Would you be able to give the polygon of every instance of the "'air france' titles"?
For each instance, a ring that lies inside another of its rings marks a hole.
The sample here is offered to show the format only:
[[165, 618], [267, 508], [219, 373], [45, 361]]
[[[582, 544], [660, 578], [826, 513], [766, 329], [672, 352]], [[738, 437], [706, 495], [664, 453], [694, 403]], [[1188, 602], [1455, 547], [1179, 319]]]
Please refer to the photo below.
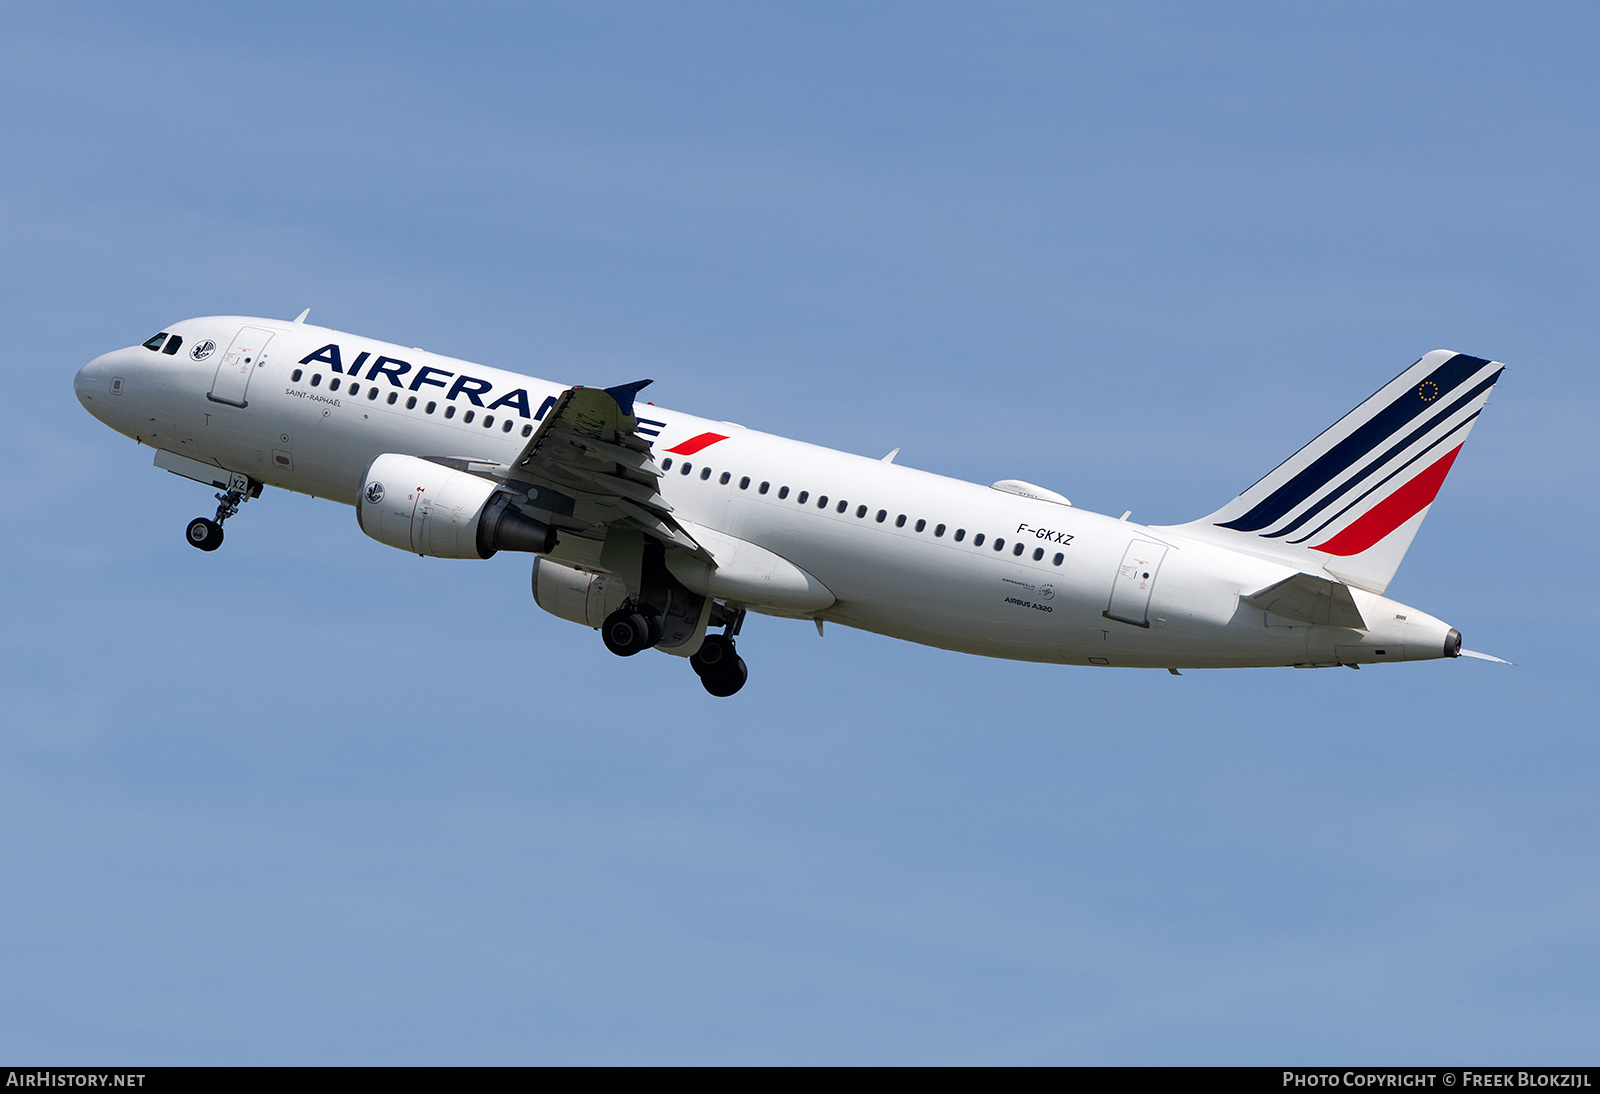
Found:
[[[325, 363], [335, 372], [358, 378], [363, 368], [368, 368], [364, 380], [376, 382], [381, 375], [394, 387], [417, 392], [426, 385], [445, 389], [444, 399], [453, 401], [463, 397], [474, 406], [487, 409], [515, 409], [521, 418], [540, 421], [556, 403], [556, 397], [547, 397], [535, 413], [530, 409], [528, 392], [521, 387], [508, 392], [487, 405], [483, 400], [493, 389], [491, 382], [465, 374], [459, 374], [429, 365], [422, 366], [414, 372], [410, 362], [388, 356], [379, 356], [374, 359], [369, 351], [362, 351], [346, 368], [340, 346], [331, 342], [298, 361], [302, 365]], [[409, 385], [401, 378], [410, 374]]]

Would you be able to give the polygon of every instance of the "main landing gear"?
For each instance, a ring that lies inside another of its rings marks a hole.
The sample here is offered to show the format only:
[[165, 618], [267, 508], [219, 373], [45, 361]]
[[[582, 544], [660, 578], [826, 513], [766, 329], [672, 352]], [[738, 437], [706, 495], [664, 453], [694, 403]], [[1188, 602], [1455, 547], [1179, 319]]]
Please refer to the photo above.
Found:
[[739, 691], [747, 681], [748, 673], [746, 664], [736, 651], [734, 640], [726, 635], [708, 634], [704, 638], [700, 649], [689, 658], [691, 666], [699, 677], [707, 692], [716, 697], [728, 697]]
[[628, 603], [610, 614], [603, 623], [601, 629], [603, 642], [610, 651], [619, 656], [631, 656], [657, 644], [663, 636], [663, 625], [659, 615], [640, 605]]
[[237, 514], [240, 506], [250, 498], [259, 496], [261, 485], [236, 475], [235, 485], [224, 491], [215, 495], [219, 503], [214, 518], [196, 518], [187, 525], [185, 539], [193, 546], [203, 551], [210, 552], [220, 547], [224, 539], [223, 522]]
[[[737, 693], [748, 680], [747, 666], [736, 650], [733, 638], [744, 616], [742, 610], [727, 615], [727, 634], [706, 634], [698, 651], [688, 660], [707, 691], [713, 696], [726, 697]], [[663, 634], [662, 618], [647, 605], [631, 600], [606, 617], [600, 629], [603, 642], [610, 651], [619, 656], [631, 656], [660, 642]]]

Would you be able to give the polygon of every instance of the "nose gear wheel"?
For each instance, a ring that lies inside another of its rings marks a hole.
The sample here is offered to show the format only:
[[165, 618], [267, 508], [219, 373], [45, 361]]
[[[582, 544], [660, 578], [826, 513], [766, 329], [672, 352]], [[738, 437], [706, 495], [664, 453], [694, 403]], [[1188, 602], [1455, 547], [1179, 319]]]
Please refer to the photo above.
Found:
[[186, 528], [186, 539], [193, 546], [203, 551], [214, 551], [221, 545], [224, 535], [221, 524], [206, 518], [196, 518]]
[[[185, 539], [190, 545], [207, 552], [214, 551], [221, 546], [224, 536], [222, 525], [229, 518], [237, 514], [240, 506], [251, 497], [260, 495], [260, 483], [248, 482], [245, 489], [231, 488], [215, 495], [218, 505], [214, 518], [196, 518], [186, 526]], [[239, 481], [243, 476], [237, 476], [235, 481]]]

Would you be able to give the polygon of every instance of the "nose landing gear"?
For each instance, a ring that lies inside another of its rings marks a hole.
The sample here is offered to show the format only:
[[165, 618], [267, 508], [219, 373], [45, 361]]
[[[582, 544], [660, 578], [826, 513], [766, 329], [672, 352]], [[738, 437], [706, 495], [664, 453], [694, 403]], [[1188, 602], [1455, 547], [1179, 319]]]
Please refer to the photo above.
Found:
[[219, 503], [214, 518], [196, 518], [187, 525], [185, 539], [193, 546], [203, 551], [210, 552], [220, 547], [224, 538], [222, 523], [237, 513], [240, 506], [251, 498], [259, 496], [262, 485], [242, 476], [234, 476], [230, 487], [225, 491], [215, 495]]
[[222, 544], [224, 533], [220, 523], [206, 518], [196, 518], [186, 528], [186, 539], [193, 546], [204, 551], [214, 551]]

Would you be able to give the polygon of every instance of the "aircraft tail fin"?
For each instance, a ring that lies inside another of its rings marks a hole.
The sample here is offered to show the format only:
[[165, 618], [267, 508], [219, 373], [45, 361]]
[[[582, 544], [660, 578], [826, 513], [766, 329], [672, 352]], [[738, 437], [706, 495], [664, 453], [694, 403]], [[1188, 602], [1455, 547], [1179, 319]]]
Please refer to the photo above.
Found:
[[1389, 583], [1504, 367], [1501, 363], [1444, 350], [1430, 352], [1220, 510], [1183, 528], [1258, 554], [1280, 557], [1310, 572], [1324, 571], [1349, 584], [1382, 594]]

